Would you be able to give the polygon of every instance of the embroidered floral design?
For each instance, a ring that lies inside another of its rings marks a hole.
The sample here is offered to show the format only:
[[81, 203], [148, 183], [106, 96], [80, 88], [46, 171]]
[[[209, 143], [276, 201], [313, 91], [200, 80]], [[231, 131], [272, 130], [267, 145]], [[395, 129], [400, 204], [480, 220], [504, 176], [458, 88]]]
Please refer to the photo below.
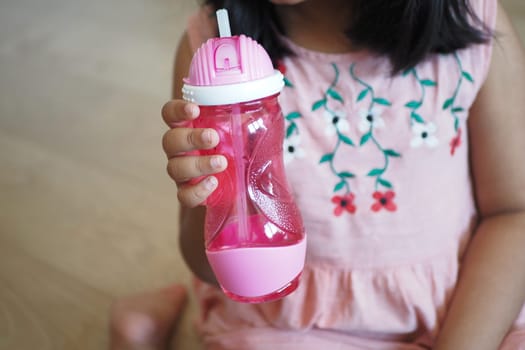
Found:
[[[384, 126], [384, 121], [379, 115], [379, 111], [375, 105], [391, 106], [391, 103], [385, 98], [376, 97], [374, 88], [355, 75], [355, 64], [352, 64], [350, 68], [350, 74], [352, 78], [364, 88], [358, 95], [356, 102], [360, 102], [368, 96], [370, 96], [370, 103], [367, 109], [361, 112], [360, 111], [361, 119], [359, 129], [363, 134], [360, 140], [360, 146], [363, 146], [371, 140], [377, 149], [383, 154], [384, 158], [383, 168], [374, 168], [367, 173], [367, 176], [375, 178], [375, 185], [376, 193], [379, 186], [380, 185], [387, 188], [393, 188], [393, 184], [382, 176], [387, 172], [390, 162], [390, 158], [395, 157], [401, 157], [401, 154], [392, 149], [385, 149], [376, 138], [374, 134], [374, 129]], [[368, 125], [368, 129], [364, 127]]]
[[439, 141], [434, 134], [436, 133], [437, 128], [434, 123], [430, 122], [425, 124], [414, 124], [412, 127], [412, 131], [414, 135], [413, 139], [411, 141], [411, 147], [416, 148], [420, 147], [423, 144], [429, 148], [435, 148], [439, 143]]
[[336, 207], [334, 209], [334, 214], [335, 216], [339, 216], [345, 211], [346, 211], [352, 214], [355, 213], [357, 208], [354, 204], [354, 199], [355, 197], [353, 193], [347, 193], [346, 195], [342, 196], [340, 196], [336, 195], [332, 197], [332, 203], [336, 204]]
[[377, 191], [373, 193], [373, 198], [377, 200], [376, 201], [371, 207], [371, 211], [377, 212], [381, 210], [382, 209], [393, 212], [397, 210], [397, 206], [394, 202], [393, 199], [395, 196], [395, 192], [390, 190], [389, 191], [383, 192]]
[[362, 109], [359, 112], [360, 118], [361, 118], [360, 122], [358, 126], [359, 131], [362, 133], [368, 132], [369, 130], [379, 128], [383, 128], [385, 125], [384, 121], [380, 114], [381, 112], [379, 109], [374, 107], [370, 110]]
[[331, 111], [325, 110], [323, 114], [324, 119], [326, 123], [325, 134], [328, 136], [332, 136], [338, 133], [346, 133], [350, 130], [350, 126], [346, 118], [346, 113], [341, 110], [335, 110]]
[[[461, 60], [458, 54], [454, 53], [454, 58], [458, 67], [460, 74], [453, 95], [449, 98], [444, 101], [442, 108], [444, 110], [449, 110], [449, 112], [454, 121], [454, 125], [455, 135], [451, 141], [451, 153], [452, 157], [455, 153], [455, 151], [461, 144], [460, 118], [457, 113], [465, 112], [465, 108], [456, 104], [456, 99], [458, 95], [464, 80], [474, 84], [474, 80], [469, 72], [465, 71], [463, 68]], [[455, 146], [452, 146], [452, 142], [454, 142]]]
[[[355, 176], [352, 172], [346, 171], [341, 171], [335, 168], [334, 162], [334, 158], [342, 145], [354, 147], [354, 142], [345, 133], [349, 131], [349, 123], [343, 110], [344, 100], [336, 88], [339, 78], [340, 73], [336, 63], [331, 63], [335, 73], [334, 79], [324, 93], [322, 98], [312, 104], [312, 112], [323, 108], [323, 117], [326, 123], [326, 127], [325, 132], [330, 135], [337, 135], [337, 140], [332, 152], [325, 154], [320, 159], [319, 163], [328, 163], [331, 171], [338, 179], [333, 189], [333, 193], [344, 189], [346, 197], [351, 194], [351, 190], [349, 180]], [[329, 107], [329, 101], [337, 104], [341, 107], [338, 109], [331, 107], [331, 102]]]
[[420, 86], [421, 91], [421, 95], [419, 99], [410, 101], [405, 104], [405, 107], [410, 109], [410, 122], [412, 126], [415, 123], [425, 123], [425, 119], [418, 112], [418, 110], [424, 103], [426, 92], [426, 87], [433, 87], [437, 85], [437, 83], [430, 79], [421, 79], [418, 74], [415, 68], [411, 68], [403, 72], [403, 76], [412, 75], [416, 80]]
[[454, 155], [456, 150], [461, 144], [461, 128], [458, 128], [456, 136], [450, 141], [450, 152], [452, 156]]
[[284, 140], [283, 148], [284, 152], [284, 163], [287, 164], [293, 160], [297, 158], [304, 158], [305, 154], [304, 150], [301, 148], [300, 143], [301, 139], [299, 134], [296, 134], [289, 137]]
[[286, 88], [287, 87], [294, 87], [293, 85], [286, 76], [286, 71], [287, 71], [286, 67], [282, 61], [279, 61], [277, 65], [277, 69], [283, 74], [283, 80]]
[[[297, 111], [292, 111], [285, 116], [285, 120], [287, 124], [286, 131], [286, 135], [283, 143], [284, 159], [286, 165], [294, 159], [298, 158], [302, 158], [304, 156], [304, 152], [299, 145], [300, 141], [298, 125], [297, 126], [296, 120], [301, 118], [303, 116]], [[278, 64], [277, 68], [283, 75], [286, 74], [286, 67], [281, 60]], [[284, 75], [285, 87], [292, 88], [294, 87], [292, 83]]]
[[338, 146], [340, 142], [342, 142], [353, 147], [354, 145], [353, 141], [347, 136], [342, 133], [349, 131], [349, 127], [345, 112], [341, 109], [335, 109], [329, 106], [329, 99], [342, 106], [343, 108], [344, 100], [339, 92], [337, 91], [336, 86], [338, 82], [340, 73], [336, 63], [331, 63], [335, 73], [334, 78], [330, 85], [324, 93], [322, 98], [312, 104], [312, 112], [322, 108], [324, 109], [323, 116], [327, 124], [327, 132], [331, 135], [337, 134], [338, 138]]
[[295, 123], [295, 119], [298, 119], [302, 117], [302, 116], [299, 112], [295, 111], [289, 113], [285, 116], [285, 120], [288, 124], [288, 125], [286, 129], [286, 138], [290, 138], [293, 133], [299, 134], [299, 130], [296, 121]]

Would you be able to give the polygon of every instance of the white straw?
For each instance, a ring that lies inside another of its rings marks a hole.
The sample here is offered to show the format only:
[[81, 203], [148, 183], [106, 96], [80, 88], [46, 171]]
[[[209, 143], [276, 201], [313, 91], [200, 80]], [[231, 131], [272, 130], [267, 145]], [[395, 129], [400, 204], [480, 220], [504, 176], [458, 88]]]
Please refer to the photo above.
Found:
[[219, 33], [220, 37], [230, 37], [231, 35], [230, 23], [229, 22], [228, 13], [226, 9], [220, 9], [216, 11], [217, 21], [218, 21]]

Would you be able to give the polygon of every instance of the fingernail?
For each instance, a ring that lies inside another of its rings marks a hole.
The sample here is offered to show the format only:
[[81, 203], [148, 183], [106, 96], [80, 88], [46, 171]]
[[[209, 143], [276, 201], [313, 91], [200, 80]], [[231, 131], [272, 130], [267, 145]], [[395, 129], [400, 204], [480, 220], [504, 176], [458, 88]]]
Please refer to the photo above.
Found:
[[192, 104], [186, 104], [184, 108], [186, 112], [187, 113], [193, 118], [197, 117], [199, 113], [199, 109], [196, 105]]
[[201, 136], [202, 136], [202, 139], [205, 144], [211, 144], [212, 142], [212, 134], [211, 130], [204, 130]]
[[205, 181], [204, 186], [206, 189], [206, 190], [211, 191], [215, 189], [218, 183], [217, 179], [215, 177], [211, 176], [212, 177], [208, 177]]
[[210, 162], [212, 167], [215, 169], [220, 169], [225, 166], [225, 161], [224, 157], [220, 156], [216, 156], [212, 157]]

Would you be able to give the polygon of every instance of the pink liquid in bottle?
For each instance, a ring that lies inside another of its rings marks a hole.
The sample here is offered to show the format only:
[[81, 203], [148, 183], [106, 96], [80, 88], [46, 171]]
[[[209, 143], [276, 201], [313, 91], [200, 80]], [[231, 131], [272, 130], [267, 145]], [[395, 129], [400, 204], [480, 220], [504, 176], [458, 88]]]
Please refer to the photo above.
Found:
[[226, 170], [216, 175], [220, 186], [208, 197], [205, 224], [205, 246], [207, 257], [221, 287], [230, 298], [244, 302], [260, 302], [278, 299], [290, 293], [297, 288], [305, 257], [306, 241], [302, 220], [286, 180], [283, 162], [282, 146], [284, 135], [284, 121], [277, 97], [283, 85], [282, 75], [273, 69], [270, 59], [262, 47], [247, 36], [226, 36], [209, 40], [195, 54], [183, 92], [186, 99], [198, 103], [201, 107], [201, 115], [193, 123], [195, 128], [215, 128], [221, 140], [215, 149], [201, 151], [202, 155], [221, 154], [229, 160]]
[[[207, 248], [206, 254], [222, 287], [227, 295], [234, 300], [249, 302], [260, 302], [269, 301], [280, 298], [292, 292], [297, 288], [301, 271], [303, 267], [306, 244], [305, 240], [290, 245], [276, 246], [266, 246], [267, 234], [264, 230], [264, 226], [257, 225], [250, 230], [254, 243], [260, 243], [260, 246], [254, 245], [243, 248], [239, 241], [233, 238], [239, 234], [237, 225], [233, 223], [223, 229], [221, 236], [231, 234], [232, 242], [241, 248], [231, 249], [214, 249], [213, 245]], [[262, 217], [254, 216], [248, 220], [258, 222], [265, 220]]]

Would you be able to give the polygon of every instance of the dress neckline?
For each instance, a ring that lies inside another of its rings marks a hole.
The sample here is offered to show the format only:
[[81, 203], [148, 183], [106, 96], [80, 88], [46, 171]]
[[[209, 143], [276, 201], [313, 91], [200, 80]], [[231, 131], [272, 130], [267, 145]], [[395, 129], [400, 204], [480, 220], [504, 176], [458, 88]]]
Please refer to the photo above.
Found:
[[312, 50], [301, 46], [285, 36], [281, 36], [282, 42], [290, 49], [293, 54], [290, 58], [297, 57], [305, 60], [316, 65], [321, 64], [334, 64], [349, 65], [354, 64], [361, 73], [368, 75], [379, 74], [386, 77], [390, 77], [392, 67], [388, 58], [384, 56], [375, 53], [369, 50], [365, 49], [340, 53], [330, 53]]
[[368, 50], [364, 49], [361, 50], [349, 51], [341, 53], [331, 53], [313, 50], [304, 47], [291, 40], [291, 39], [283, 35], [279, 38], [284, 42], [289, 49], [297, 56], [311, 59], [316, 61], [329, 62], [339, 62], [360, 61], [364, 59], [380, 59], [380, 56], [372, 53]]

